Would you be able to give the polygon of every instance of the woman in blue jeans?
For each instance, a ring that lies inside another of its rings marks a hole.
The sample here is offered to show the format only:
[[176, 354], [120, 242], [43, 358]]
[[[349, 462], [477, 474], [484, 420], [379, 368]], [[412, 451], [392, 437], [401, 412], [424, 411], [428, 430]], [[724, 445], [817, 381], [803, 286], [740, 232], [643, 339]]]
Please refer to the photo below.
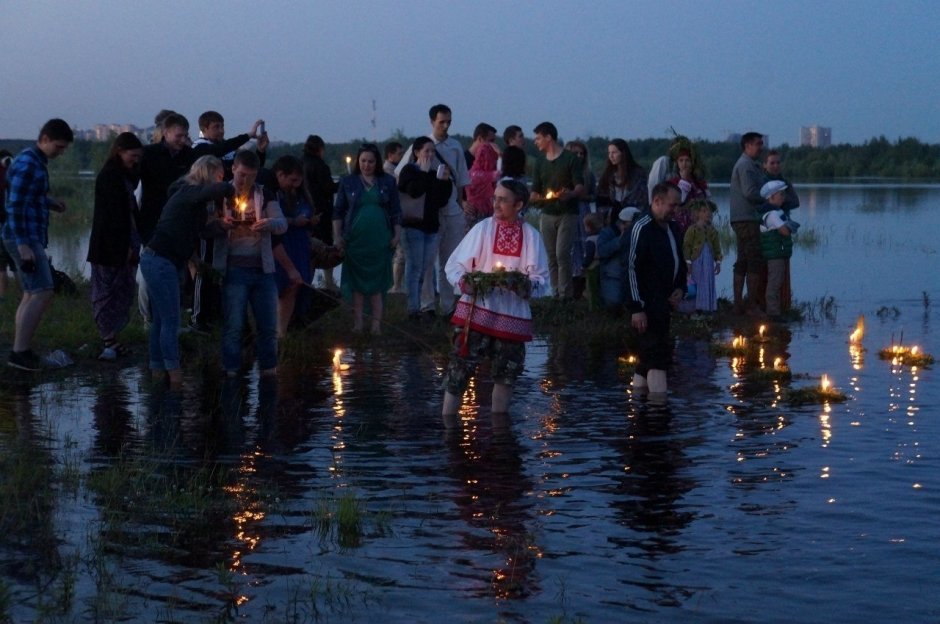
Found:
[[203, 156], [196, 160], [187, 175], [176, 182], [169, 189], [169, 197], [151, 238], [141, 253], [140, 267], [148, 290], [152, 316], [149, 337], [149, 363], [154, 379], [159, 380], [165, 372], [172, 388], [178, 389], [182, 382], [178, 336], [180, 324], [180, 283], [182, 272], [197, 246], [200, 233], [205, 227], [210, 214], [214, 211], [216, 201], [234, 194], [233, 185], [222, 182], [223, 168], [221, 161], [213, 156]]
[[407, 289], [407, 301], [409, 318], [416, 319], [420, 317], [420, 295], [427, 266], [433, 263], [438, 244], [439, 210], [447, 203], [451, 193], [451, 182], [448, 178], [438, 179], [436, 170], [432, 168], [435, 152], [434, 142], [429, 137], [420, 137], [414, 141], [412, 148], [412, 162], [404, 167], [399, 175], [398, 188], [402, 194], [414, 199], [423, 197], [424, 203], [423, 216], [407, 218], [403, 215], [402, 223], [406, 262], [405, 267], [405, 282]]

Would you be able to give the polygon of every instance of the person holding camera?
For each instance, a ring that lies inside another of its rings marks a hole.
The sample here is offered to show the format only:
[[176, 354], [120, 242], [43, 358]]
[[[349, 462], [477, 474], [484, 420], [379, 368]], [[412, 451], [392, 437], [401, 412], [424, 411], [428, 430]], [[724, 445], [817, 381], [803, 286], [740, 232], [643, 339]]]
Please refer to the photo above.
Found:
[[8, 185], [7, 220], [2, 229], [3, 245], [15, 264], [23, 295], [15, 316], [14, 344], [8, 360], [8, 366], [29, 371], [41, 370], [42, 365], [38, 357], [30, 348], [36, 329], [55, 295], [51, 267], [45, 252], [48, 240], [49, 211], [65, 212], [65, 204], [49, 196], [48, 161], [59, 157], [75, 139], [67, 122], [61, 119], [51, 119], [42, 127], [36, 144], [23, 150], [11, 163], [7, 175]]

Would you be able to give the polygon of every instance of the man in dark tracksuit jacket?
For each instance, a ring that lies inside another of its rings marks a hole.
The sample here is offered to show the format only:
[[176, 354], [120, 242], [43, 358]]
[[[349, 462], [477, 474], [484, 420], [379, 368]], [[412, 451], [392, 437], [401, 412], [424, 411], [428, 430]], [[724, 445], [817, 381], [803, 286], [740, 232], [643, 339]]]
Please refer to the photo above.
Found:
[[625, 272], [626, 279], [627, 307], [632, 312], [631, 325], [639, 333], [639, 354], [633, 382], [634, 390], [650, 392], [650, 398], [664, 398], [667, 391], [666, 370], [671, 362], [672, 349], [669, 339], [671, 309], [677, 305], [685, 293], [686, 267], [682, 252], [682, 240], [677, 225], [669, 218], [680, 202], [680, 191], [674, 184], [660, 183], [653, 188], [650, 213], [637, 220], [630, 231], [630, 243]]

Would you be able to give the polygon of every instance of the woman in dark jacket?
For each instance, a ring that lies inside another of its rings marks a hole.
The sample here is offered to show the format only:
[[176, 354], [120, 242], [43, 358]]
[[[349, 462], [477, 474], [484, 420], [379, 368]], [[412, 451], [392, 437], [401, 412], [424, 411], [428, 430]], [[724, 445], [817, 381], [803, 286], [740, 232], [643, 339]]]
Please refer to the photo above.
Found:
[[609, 222], [613, 221], [624, 207], [635, 206], [645, 213], [649, 208], [649, 201], [646, 172], [634, 159], [627, 143], [622, 139], [617, 138], [610, 141], [608, 148], [608, 161], [597, 185], [596, 198], [597, 209], [607, 215], [611, 215]]
[[128, 324], [130, 308], [135, 297], [136, 287], [135, 277], [139, 260], [140, 240], [135, 224], [139, 211], [134, 192], [139, 180], [139, 164], [142, 154], [142, 144], [136, 135], [126, 132], [117, 136], [111, 147], [108, 158], [96, 178], [93, 221], [87, 258], [91, 266], [91, 296], [94, 319], [104, 344], [98, 360], [112, 361], [127, 351], [117, 340], [117, 333]]
[[439, 210], [448, 202], [452, 188], [450, 178], [439, 179], [432, 165], [435, 151], [433, 141], [427, 137], [419, 137], [412, 145], [412, 162], [403, 168], [399, 177], [398, 187], [405, 204], [409, 198], [423, 203], [422, 217], [402, 217], [403, 235], [403, 245], [405, 249], [405, 280], [409, 318], [415, 319], [420, 317], [420, 297], [425, 274], [434, 261], [438, 246]]

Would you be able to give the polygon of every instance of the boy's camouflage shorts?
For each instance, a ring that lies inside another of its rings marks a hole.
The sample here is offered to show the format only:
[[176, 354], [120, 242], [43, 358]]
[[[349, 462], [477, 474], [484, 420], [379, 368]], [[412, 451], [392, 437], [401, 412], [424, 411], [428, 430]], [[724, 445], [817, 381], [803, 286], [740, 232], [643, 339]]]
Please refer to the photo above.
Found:
[[474, 372], [482, 358], [489, 357], [492, 381], [497, 384], [512, 385], [523, 371], [525, 358], [525, 343], [497, 338], [471, 330], [468, 337], [468, 354], [465, 358], [459, 355], [463, 341], [464, 328], [455, 328], [454, 349], [444, 374], [443, 387], [447, 392], [459, 396], [466, 390], [470, 377]]

